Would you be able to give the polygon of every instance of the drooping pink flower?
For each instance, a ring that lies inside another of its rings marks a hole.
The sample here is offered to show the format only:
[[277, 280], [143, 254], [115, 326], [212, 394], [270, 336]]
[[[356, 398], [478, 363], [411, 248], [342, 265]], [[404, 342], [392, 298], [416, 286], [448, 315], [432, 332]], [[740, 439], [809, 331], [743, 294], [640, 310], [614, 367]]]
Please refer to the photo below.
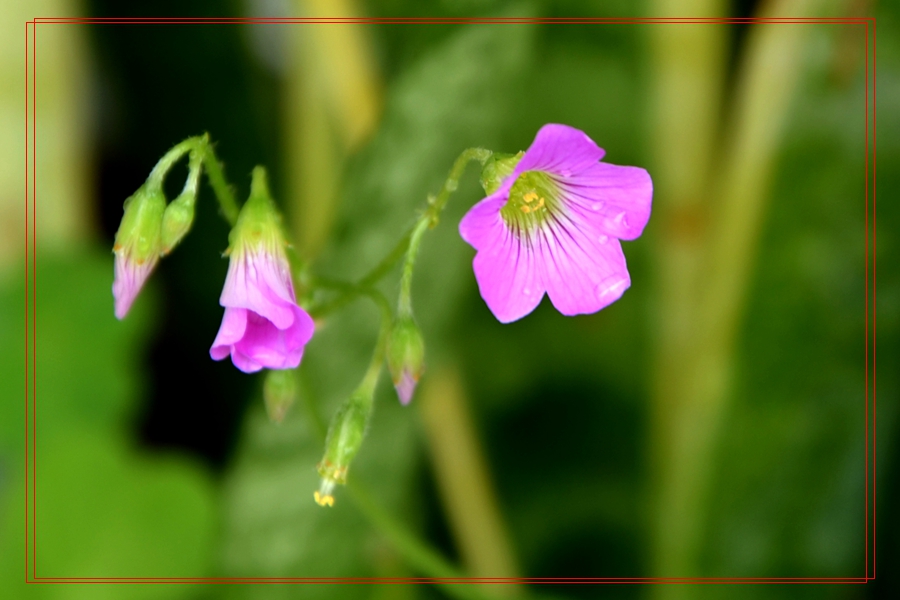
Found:
[[565, 316], [596, 312], [617, 300], [630, 285], [630, 278], [619, 240], [632, 240], [640, 236], [651, 215], [652, 181], [644, 169], [599, 162], [606, 152], [581, 131], [565, 125], [549, 124], [541, 128], [532, 144], [524, 154], [507, 160], [518, 161], [512, 170], [487, 197], [470, 209], [458, 226], [462, 238], [477, 250], [473, 266], [480, 293], [494, 315], [503, 323], [516, 321], [534, 310], [546, 292], [554, 306]]
[[304, 348], [314, 333], [314, 323], [309, 314], [297, 305], [280, 226], [280, 218], [265, 189], [264, 174], [255, 170], [251, 196], [242, 209], [237, 223], [230, 235], [230, 264], [220, 301], [225, 311], [219, 331], [210, 351], [213, 360], [221, 360], [230, 355], [235, 366], [247, 374], [264, 368], [275, 369], [297, 368], [301, 360]]

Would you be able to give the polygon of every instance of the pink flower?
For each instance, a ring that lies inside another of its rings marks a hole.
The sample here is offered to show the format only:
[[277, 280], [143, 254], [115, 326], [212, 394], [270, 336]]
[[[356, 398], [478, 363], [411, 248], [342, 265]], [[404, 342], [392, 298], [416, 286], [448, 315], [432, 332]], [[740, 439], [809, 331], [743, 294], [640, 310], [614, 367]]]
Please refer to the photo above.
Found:
[[599, 162], [605, 153], [582, 131], [564, 125], [548, 124], [541, 129], [526, 153], [506, 160], [518, 161], [496, 190], [472, 208], [461, 221], [459, 231], [464, 240], [477, 250], [473, 266], [480, 293], [494, 315], [503, 323], [516, 321], [534, 310], [546, 292], [554, 306], [565, 316], [593, 313], [616, 301], [631, 284], [619, 239], [632, 240], [640, 236], [650, 216], [652, 189], [651, 177], [644, 169]]
[[264, 176], [255, 171], [250, 199], [246, 203], [231, 234], [230, 263], [220, 302], [225, 312], [218, 334], [210, 350], [213, 360], [221, 360], [230, 355], [235, 366], [247, 374], [264, 369], [295, 369], [300, 363], [305, 345], [310, 341], [314, 331], [314, 323], [309, 314], [297, 305], [280, 227], [280, 218], [265, 189]]

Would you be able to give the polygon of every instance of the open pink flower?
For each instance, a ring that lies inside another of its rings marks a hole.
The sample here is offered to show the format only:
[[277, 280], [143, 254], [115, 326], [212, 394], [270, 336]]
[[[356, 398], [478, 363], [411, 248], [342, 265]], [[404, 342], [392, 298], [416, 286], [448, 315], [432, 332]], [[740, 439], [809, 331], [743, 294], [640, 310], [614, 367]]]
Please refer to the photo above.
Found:
[[220, 301], [225, 308], [225, 313], [217, 336], [210, 350], [211, 357], [218, 361], [230, 355], [235, 366], [248, 374], [265, 368], [274, 369], [296, 368], [301, 360], [304, 348], [314, 333], [314, 323], [309, 314], [297, 305], [277, 212], [265, 192], [264, 176], [254, 172], [253, 190], [231, 234], [231, 252], [229, 268]]
[[504, 323], [516, 321], [534, 310], [546, 292], [554, 306], [564, 315], [591, 314], [618, 300], [631, 283], [619, 239], [632, 240], [640, 236], [651, 214], [652, 181], [644, 169], [599, 162], [605, 153], [582, 131], [564, 125], [548, 124], [541, 128], [532, 144], [512, 170], [499, 186], [465, 215], [458, 228], [463, 239], [477, 250], [473, 266], [480, 293], [497, 319]]

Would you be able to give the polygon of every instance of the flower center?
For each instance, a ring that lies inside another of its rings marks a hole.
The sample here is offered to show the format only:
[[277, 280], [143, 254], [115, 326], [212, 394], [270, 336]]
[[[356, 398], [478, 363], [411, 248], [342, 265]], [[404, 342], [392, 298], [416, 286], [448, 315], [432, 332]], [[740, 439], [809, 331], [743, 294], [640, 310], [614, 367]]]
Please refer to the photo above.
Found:
[[508, 201], [501, 209], [500, 213], [506, 224], [515, 230], [527, 232], [540, 225], [547, 219], [551, 217], [558, 208], [558, 188], [552, 178], [542, 171], [526, 171], [519, 176], [510, 189]]

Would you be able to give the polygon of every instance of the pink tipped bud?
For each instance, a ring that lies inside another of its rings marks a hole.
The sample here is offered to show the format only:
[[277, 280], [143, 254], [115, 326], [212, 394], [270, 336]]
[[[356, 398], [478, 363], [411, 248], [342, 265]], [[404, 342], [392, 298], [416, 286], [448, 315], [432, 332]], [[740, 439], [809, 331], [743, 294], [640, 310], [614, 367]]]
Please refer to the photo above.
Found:
[[388, 339], [387, 354], [388, 365], [400, 402], [406, 406], [411, 401], [415, 388], [424, 369], [424, 343], [420, 331], [410, 315], [400, 316], [394, 325]]
[[161, 229], [163, 216], [166, 206], [165, 198], [161, 190], [154, 186], [144, 186], [125, 202], [123, 219], [117, 232], [114, 248], [115, 258], [115, 277], [112, 289], [115, 300], [115, 314], [118, 319], [123, 319], [155, 266], [162, 250], [161, 241]]

